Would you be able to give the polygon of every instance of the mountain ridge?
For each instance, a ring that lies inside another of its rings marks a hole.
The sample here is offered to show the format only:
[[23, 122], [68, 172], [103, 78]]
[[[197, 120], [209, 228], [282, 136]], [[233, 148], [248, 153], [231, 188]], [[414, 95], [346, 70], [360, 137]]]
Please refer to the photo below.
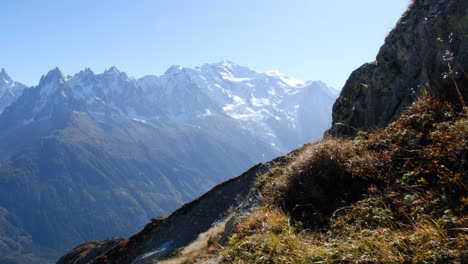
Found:
[[[270, 73], [258, 73], [246, 67], [223, 61], [219, 63], [205, 64], [194, 69], [171, 65], [166, 74], [159, 76], [145, 76], [139, 79], [131, 77], [113, 67], [99, 74], [94, 74], [89, 68], [81, 71], [73, 76], [66, 77], [57, 66], [42, 77], [38, 86], [31, 90], [40, 90], [40, 100], [36, 100], [34, 111], [27, 114], [22, 122], [29, 122], [43, 109], [50, 97], [57, 102], [62, 101], [70, 106], [75, 107], [74, 111], [86, 111], [98, 120], [101, 116], [113, 113], [146, 123], [157, 122], [161, 119], [188, 123], [193, 125], [204, 118], [215, 115], [229, 117], [237, 121], [243, 127], [264, 135], [271, 135], [265, 141], [273, 142], [278, 149], [284, 152], [307, 142], [321, 137], [320, 133], [309, 134], [316, 129], [306, 125], [297, 130], [298, 107], [304, 109], [308, 98], [313, 98], [312, 90], [321, 90], [316, 94], [328, 94], [321, 100], [315, 100], [316, 109], [322, 109], [336, 98], [338, 92], [319, 81], [303, 83], [278, 72]], [[321, 120], [319, 131], [328, 127], [329, 119], [309, 110], [310, 120]], [[296, 134], [296, 139], [290, 141], [302, 143], [280, 142], [274, 135], [278, 133]], [[281, 131], [280, 126], [289, 127], [287, 132]]]

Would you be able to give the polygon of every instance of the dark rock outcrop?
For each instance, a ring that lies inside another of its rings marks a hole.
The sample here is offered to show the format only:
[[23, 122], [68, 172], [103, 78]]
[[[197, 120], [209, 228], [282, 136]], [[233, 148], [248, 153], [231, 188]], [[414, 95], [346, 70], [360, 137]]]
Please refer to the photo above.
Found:
[[124, 240], [125, 239], [119, 238], [110, 238], [103, 241], [92, 242], [88, 242], [80, 245], [72, 250], [66, 255], [62, 257], [58, 260], [57, 264], [83, 263], [88, 263], [98, 256], [102, 254], [111, 248]]
[[[403, 110], [411, 104], [424, 89], [433, 95], [447, 101], [462, 104], [461, 96], [465, 102], [468, 98], [468, 41], [467, 37], [468, 27], [468, 1], [462, 0], [415, 0], [410, 6], [387, 37], [376, 58], [375, 62], [365, 64], [351, 74], [333, 108], [333, 124], [328, 133], [335, 136], [354, 136], [359, 129], [367, 131], [383, 127], [394, 120]], [[454, 83], [458, 85], [459, 94]]]

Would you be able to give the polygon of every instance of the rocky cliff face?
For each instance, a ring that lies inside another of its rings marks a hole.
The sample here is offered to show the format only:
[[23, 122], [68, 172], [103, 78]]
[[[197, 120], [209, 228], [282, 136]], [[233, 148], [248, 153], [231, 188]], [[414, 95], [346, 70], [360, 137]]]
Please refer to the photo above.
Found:
[[[429, 91], [433, 95], [445, 100], [461, 104], [461, 98], [468, 100], [468, 41], [466, 33], [468, 29], [468, 1], [460, 0], [415, 0], [387, 37], [374, 62], [366, 63], [351, 74], [333, 108], [333, 126], [328, 132], [335, 136], [354, 136], [358, 130], [370, 130], [383, 127], [393, 120], [406, 108], [411, 104], [424, 89]], [[456, 81], [460, 94], [456, 90]]]

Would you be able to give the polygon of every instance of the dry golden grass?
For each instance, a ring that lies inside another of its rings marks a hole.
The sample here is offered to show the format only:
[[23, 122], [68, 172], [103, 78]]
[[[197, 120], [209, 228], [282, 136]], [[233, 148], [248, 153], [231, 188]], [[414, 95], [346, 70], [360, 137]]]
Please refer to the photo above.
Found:
[[301, 150], [291, 163], [287, 166], [288, 174], [292, 177], [314, 167], [328, 163], [335, 163], [342, 167], [350, 157], [356, 154], [350, 141], [349, 140], [345, 140], [330, 138], [326, 138], [317, 143], [308, 145]]

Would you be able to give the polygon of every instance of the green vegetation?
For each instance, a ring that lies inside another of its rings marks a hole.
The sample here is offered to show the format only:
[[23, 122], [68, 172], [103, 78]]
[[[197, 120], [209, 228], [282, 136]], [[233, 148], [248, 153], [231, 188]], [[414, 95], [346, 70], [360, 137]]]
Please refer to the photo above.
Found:
[[[421, 98], [402, 114], [398, 120], [379, 132], [371, 133], [360, 132], [357, 137], [351, 140], [328, 138], [292, 153], [286, 166], [273, 166], [269, 172], [259, 177], [257, 187], [264, 200], [264, 205], [240, 219], [226, 247], [219, 246], [210, 252], [211, 259], [214, 252], [222, 263], [330, 263], [335, 262], [366, 263], [463, 263], [468, 257], [468, 221], [467, 210], [468, 202], [467, 181], [468, 129], [467, 108], [456, 111], [451, 105], [437, 101], [425, 93]], [[203, 259], [207, 256], [202, 253], [188, 263]], [[328, 192], [335, 187], [338, 192]], [[346, 189], [353, 193], [346, 195]], [[212, 245], [217, 243], [210, 240]]]

